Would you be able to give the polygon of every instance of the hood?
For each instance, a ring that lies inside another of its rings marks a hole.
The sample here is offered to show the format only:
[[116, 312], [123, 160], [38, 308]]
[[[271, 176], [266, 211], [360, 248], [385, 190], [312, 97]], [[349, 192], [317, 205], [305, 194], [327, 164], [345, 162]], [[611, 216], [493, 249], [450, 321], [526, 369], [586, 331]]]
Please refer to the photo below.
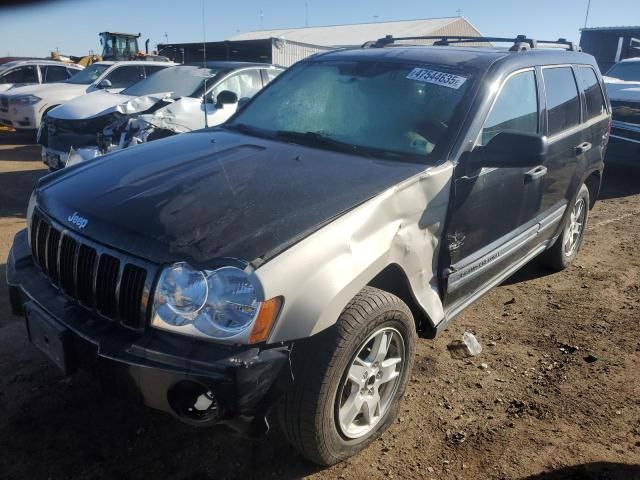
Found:
[[610, 100], [615, 101], [628, 101], [640, 103], [640, 81], [625, 81], [610, 77], [605, 76], [604, 80]]
[[31, 85], [14, 88], [5, 93], [8, 95], [17, 95], [32, 94], [38, 96], [51, 96], [62, 95], [66, 96], [71, 95], [75, 96], [85, 93], [88, 87], [87, 85], [80, 85], [65, 83], [52, 83], [48, 84], [43, 84]]
[[48, 115], [61, 120], [73, 120], [90, 119], [94, 117], [110, 114], [116, 112], [126, 115], [134, 114], [146, 111], [158, 102], [170, 96], [170, 92], [134, 97], [111, 92], [104, 90], [95, 91], [74, 99], [52, 110]]
[[106, 113], [105, 111], [127, 101], [130, 97], [102, 90], [98, 90], [76, 98], [57, 107], [49, 112], [48, 115], [54, 118], [64, 120], [86, 119]]
[[[43, 178], [36, 188], [38, 205], [61, 224], [99, 242], [151, 261], [165, 263], [183, 260], [200, 267], [217, 258], [231, 257], [247, 261], [271, 257], [338, 216], [403, 180], [426, 170], [425, 165], [373, 159], [250, 137], [227, 131], [217, 130], [188, 133], [113, 153]], [[82, 231], [68, 220], [75, 214], [88, 220]]]

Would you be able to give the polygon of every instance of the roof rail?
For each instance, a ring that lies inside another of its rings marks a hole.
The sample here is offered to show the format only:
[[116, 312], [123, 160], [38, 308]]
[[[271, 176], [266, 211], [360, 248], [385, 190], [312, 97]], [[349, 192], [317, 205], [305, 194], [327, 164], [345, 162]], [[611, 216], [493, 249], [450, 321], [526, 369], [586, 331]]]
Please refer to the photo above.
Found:
[[397, 41], [418, 40], [434, 40], [433, 45], [438, 46], [448, 46], [454, 44], [477, 42], [502, 43], [511, 43], [510, 51], [525, 51], [538, 48], [541, 45], [556, 45], [563, 46], [570, 51], [582, 51], [579, 46], [563, 38], [556, 40], [538, 40], [529, 38], [525, 35], [519, 35], [514, 38], [477, 36], [423, 36], [401, 37], [395, 37], [388, 35], [375, 41], [366, 42], [361, 48], [382, 48], [392, 45]]

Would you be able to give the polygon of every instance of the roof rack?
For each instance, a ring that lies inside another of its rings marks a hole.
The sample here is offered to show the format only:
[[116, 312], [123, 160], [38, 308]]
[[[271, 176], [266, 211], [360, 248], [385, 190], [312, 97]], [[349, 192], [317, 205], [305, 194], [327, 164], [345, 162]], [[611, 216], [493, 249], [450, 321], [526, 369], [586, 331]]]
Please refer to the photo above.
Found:
[[510, 51], [526, 51], [538, 48], [542, 45], [557, 45], [565, 47], [568, 51], [582, 51], [578, 45], [563, 38], [556, 40], [538, 40], [529, 38], [524, 35], [519, 35], [514, 38], [475, 36], [423, 36], [401, 37], [395, 37], [388, 35], [375, 41], [371, 41], [362, 45], [362, 48], [383, 48], [387, 46], [392, 46], [396, 41], [419, 40], [434, 40], [433, 45], [438, 46], [448, 46], [454, 44], [477, 42], [502, 43], [511, 43]]

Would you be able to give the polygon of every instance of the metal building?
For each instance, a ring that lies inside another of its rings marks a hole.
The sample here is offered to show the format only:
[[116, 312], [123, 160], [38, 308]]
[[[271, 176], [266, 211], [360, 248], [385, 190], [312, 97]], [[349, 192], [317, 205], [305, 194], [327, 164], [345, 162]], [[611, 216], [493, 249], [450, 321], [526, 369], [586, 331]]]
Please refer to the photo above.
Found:
[[[269, 30], [252, 31], [239, 34], [231, 38], [231, 41], [276, 38], [309, 44], [336, 47], [358, 47], [368, 41], [379, 39], [387, 35], [391, 35], [395, 37], [441, 35], [480, 36], [480, 32], [467, 20], [463, 17], [439, 18], [370, 23], [309, 27]], [[433, 43], [430, 41], [423, 41], [423, 43]]]
[[186, 63], [190, 64], [202, 62], [206, 56], [206, 61], [217, 61], [224, 60], [271, 63], [287, 67], [300, 60], [313, 54], [333, 49], [329, 47], [307, 44], [275, 38], [265, 38], [260, 39], [241, 41], [226, 41], [199, 43], [158, 44], [158, 53], [180, 63]]
[[581, 34], [580, 45], [584, 51], [594, 56], [596, 59], [602, 72], [606, 72], [614, 64], [626, 58], [640, 57], [640, 26], [630, 26], [628, 27], [601, 27], [585, 28], [581, 30]]
[[[296, 28], [247, 32], [235, 36], [228, 41], [208, 42], [203, 46], [203, 42], [167, 44], [158, 44], [158, 53], [180, 63], [192, 63], [203, 62], [205, 55], [207, 61], [226, 60], [273, 63], [287, 67], [313, 54], [337, 48], [361, 46], [366, 42], [390, 35], [397, 37], [412, 36], [443, 35], [476, 36], [481, 35], [479, 31], [463, 17], [439, 18], [415, 20]], [[412, 43], [432, 44], [432, 41], [412, 41]]]

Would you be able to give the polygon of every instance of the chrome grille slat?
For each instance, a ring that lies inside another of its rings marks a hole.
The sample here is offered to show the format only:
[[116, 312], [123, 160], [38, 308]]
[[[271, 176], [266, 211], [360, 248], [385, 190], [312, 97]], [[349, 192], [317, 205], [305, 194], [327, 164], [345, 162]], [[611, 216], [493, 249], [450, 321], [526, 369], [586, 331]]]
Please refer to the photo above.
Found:
[[148, 270], [153, 267], [145, 262], [128, 257], [84, 239], [78, 235], [60, 227], [34, 210], [31, 222], [30, 241], [34, 264], [41, 269], [55, 287], [59, 287], [66, 294], [86, 307], [111, 320], [116, 320], [128, 327], [136, 329], [143, 329], [152, 276]]

